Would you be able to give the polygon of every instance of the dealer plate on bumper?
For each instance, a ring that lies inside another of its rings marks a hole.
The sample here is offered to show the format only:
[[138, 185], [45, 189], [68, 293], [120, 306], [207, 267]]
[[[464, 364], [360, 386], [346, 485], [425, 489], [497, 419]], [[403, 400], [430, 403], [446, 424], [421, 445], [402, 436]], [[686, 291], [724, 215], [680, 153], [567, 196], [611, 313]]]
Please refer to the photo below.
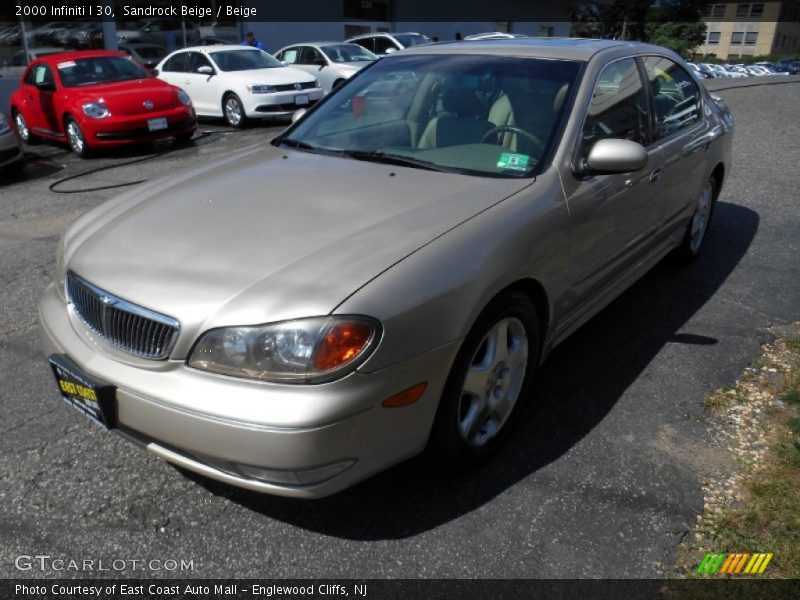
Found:
[[307, 94], [297, 94], [299, 95], [295, 95], [295, 104], [300, 106], [304, 106], [309, 104], [309, 95]]
[[64, 355], [54, 354], [49, 357], [49, 361], [62, 397], [68, 404], [106, 429], [116, 427], [116, 387], [88, 375], [84, 373]]
[[152, 132], [167, 129], [168, 125], [167, 118], [163, 117], [159, 118], [148, 119], [148, 128], [150, 132]]

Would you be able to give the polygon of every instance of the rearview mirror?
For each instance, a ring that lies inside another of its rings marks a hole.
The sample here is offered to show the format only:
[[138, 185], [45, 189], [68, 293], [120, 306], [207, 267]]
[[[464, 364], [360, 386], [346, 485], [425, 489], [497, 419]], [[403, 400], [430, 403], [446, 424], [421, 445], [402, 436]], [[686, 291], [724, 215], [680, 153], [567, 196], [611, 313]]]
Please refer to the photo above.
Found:
[[291, 118], [291, 122], [294, 123], [304, 116], [308, 109], [302, 108], [298, 110], [294, 112]]
[[197, 73], [202, 74], [208, 75], [212, 75], [214, 74], [214, 70], [211, 66], [205, 65], [206, 66], [201, 66], [197, 68]]
[[588, 174], [602, 174], [621, 173], [637, 171], [645, 167], [648, 161], [648, 156], [644, 147], [640, 144], [629, 140], [619, 139], [602, 139], [595, 143], [584, 161], [581, 170]]

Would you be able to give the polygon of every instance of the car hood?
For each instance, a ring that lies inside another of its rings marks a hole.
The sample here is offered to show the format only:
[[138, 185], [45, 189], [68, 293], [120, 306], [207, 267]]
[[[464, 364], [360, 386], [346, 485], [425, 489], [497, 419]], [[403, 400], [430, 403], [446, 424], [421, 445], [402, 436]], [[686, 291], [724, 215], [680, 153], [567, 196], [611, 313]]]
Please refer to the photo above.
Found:
[[64, 257], [68, 268], [92, 283], [120, 297], [180, 320], [182, 332], [172, 356], [182, 358], [199, 333], [216, 326], [254, 324], [326, 314], [366, 283], [436, 237], [530, 184], [531, 180], [484, 178], [392, 166], [259, 145], [190, 171], [151, 183], [101, 206], [78, 220], [66, 234]]
[[[163, 110], [167, 110], [177, 107], [179, 103], [175, 89], [170, 85], [156, 78], [142, 78], [142, 79], [91, 86], [83, 88], [74, 88], [81, 91], [79, 95], [82, 101], [103, 101], [113, 115], [135, 115]], [[149, 100], [153, 104], [152, 108], [145, 108], [144, 103]]]
[[277, 67], [271, 68], [223, 72], [225, 77], [235, 79], [245, 83], [266, 84], [274, 85], [287, 84], [298, 82], [310, 82], [315, 80], [314, 77], [302, 70], [290, 67]]

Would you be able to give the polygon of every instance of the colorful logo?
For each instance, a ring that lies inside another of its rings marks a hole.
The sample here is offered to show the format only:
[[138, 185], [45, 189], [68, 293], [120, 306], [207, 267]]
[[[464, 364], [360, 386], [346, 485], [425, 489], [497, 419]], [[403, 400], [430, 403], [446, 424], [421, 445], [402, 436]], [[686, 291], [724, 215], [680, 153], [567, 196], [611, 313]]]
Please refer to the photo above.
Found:
[[762, 574], [773, 557], [773, 553], [707, 553], [695, 572], [702, 574]]

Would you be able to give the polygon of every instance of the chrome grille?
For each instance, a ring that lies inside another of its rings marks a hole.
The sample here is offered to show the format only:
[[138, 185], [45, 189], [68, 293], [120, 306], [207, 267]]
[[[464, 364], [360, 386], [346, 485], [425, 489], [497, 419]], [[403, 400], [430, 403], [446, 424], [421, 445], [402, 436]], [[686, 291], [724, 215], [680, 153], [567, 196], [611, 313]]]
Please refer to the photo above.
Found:
[[73, 273], [68, 273], [66, 283], [68, 298], [76, 313], [88, 327], [110, 345], [131, 354], [148, 359], [162, 359], [167, 357], [180, 329], [179, 323], [171, 318], [131, 303], [92, 285]]

